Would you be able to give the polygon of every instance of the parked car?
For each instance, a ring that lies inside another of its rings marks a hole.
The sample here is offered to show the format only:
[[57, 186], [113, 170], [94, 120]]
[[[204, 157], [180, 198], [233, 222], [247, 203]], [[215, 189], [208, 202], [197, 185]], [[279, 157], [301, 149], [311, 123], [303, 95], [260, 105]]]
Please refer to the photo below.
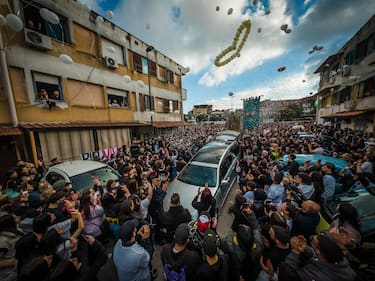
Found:
[[217, 136], [224, 135], [230, 135], [236, 137], [240, 134], [238, 131], [230, 130], [225, 130], [223, 131], [217, 132], [216, 136], [217, 134]]
[[55, 165], [49, 168], [43, 178], [46, 181], [55, 188], [59, 188], [63, 187], [66, 182], [70, 182], [73, 189], [80, 192], [85, 189], [93, 186], [93, 177], [98, 176], [103, 187], [109, 180], [113, 180], [118, 181], [120, 177], [119, 173], [111, 167], [106, 164], [100, 162], [87, 160], [75, 160]]
[[360, 189], [360, 190], [344, 193], [337, 195], [331, 200], [325, 202], [322, 209], [321, 213], [327, 222], [331, 222], [333, 216], [336, 212], [337, 205], [343, 202], [347, 202], [354, 206], [358, 213], [360, 219], [362, 235], [364, 240], [368, 242], [375, 242], [375, 210], [374, 206], [375, 198], [375, 191], [372, 189]]
[[338, 152], [347, 152], [347, 150], [343, 144], [336, 139], [330, 136], [324, 135], [318, 135], [303, 133], [299, 133], [298, 136], [298, 140], [299, 142], [303, 142], [304, 140], [313, 141], [316, 139], [320, 139], [322, 148], [325, 150], [325, 153], [330, 154], [332, 151], [332, 146], [336, 147]]
[[197, 193], [199, 187], [203, 187], [207, 181], [210, 190], [215, 198], [218, 208], [222, 207], [236, 179], [236, 174], [235, 169], [238, 158], [235, 143], [215, 142], [204, 146], [193, 156], [192, 160], [187, 163], [176, 178], [170, 183], [164, 203], [164, 208], [166, 211], [169, 207], [170, 196], [171, 197], [173, 193], [179, 193], [182, 206], [190, 211], [193, 219], [197, 218], [197, 212], [192, 206], [192, 202]]
[[[296, 158], [295, 160], [299, 165], [300, 170], [303, 171], [303, 168], [305, 161], [309, 160], [312, 166], [316, 161], [321, 160], [321, 164], [323, 165], [328, 162], [334, 164], [335, 168], [335, 172], [337, 173], [341, 170], [347, 167], [348, 167], [348, 163], [340, 158], [337, 158], [323, 155], [311, 154], [295, 154]], [[288, 155], [284, 155], [281, 160], [285, 163], [289, 162], [288, 161]], [[345, 171], [350, 172], [350, 169]]]

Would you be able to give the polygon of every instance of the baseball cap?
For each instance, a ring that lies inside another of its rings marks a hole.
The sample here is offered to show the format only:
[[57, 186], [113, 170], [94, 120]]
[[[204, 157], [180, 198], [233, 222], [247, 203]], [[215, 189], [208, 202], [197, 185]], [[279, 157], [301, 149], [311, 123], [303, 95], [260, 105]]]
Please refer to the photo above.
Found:
[[176, 229], [174, 236], [174, 239], [177, 244], [181, 245], [185, 244], [189, 237], [189, 227], [187, 224], [183, 223], [181, 225], [180, 223]]
[[131, 219], [133, 220], [129, 220], [123, 223], [120, 228], [119, 237], [125, 242], [127, 242], [131, 240], [133, 233], [134, 229], [135, 229], [138, 227], [139, 223], [137, 219]]
[[217, 253], [217, 237], [215, 232], [211, 230], [209, 230], [204, 234], [203, 239], [202, 247], [203, 249], [205, 254], [210, 257], [214, 257]]
[[210, 218], [205, 214], [203, 214], [199, 216], [197, 223], [197, 227], [198, 231], [202, 233], [209, 229], [210, 225]]

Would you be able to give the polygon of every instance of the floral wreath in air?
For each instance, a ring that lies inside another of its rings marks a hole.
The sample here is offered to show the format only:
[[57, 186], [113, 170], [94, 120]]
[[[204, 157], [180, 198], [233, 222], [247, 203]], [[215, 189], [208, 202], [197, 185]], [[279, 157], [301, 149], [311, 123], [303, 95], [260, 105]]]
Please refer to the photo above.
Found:
[[[250, 19], [242, 22], [241, 24], [237, 29], [236, 33], [234, 37], [231, 45], [224, 50], [218, 55], [216, 57], [215, 61], [215, 65], [218, 67], [223, 66], [227, 64], [233, 60], [235, 58], [240, 56], [240, 52], [244, 45], [250, 33], [251, 27], [251, 23]], [[221, 59], [232, 51], [234, 51], [233, 54], [224, 60]], [[240, 37], [243, 32], [244, 34], [241, 41], [237, 47]]]

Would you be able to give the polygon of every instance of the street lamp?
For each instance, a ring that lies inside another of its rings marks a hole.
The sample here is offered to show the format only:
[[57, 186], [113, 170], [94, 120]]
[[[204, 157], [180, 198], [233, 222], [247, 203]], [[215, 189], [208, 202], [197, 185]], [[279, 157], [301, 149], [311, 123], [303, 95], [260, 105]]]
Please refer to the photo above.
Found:
[[148, 46], [145, 51], [146, 51], [147, 64], [148, 72], [147, 70], [148, 82], [149, 99], [149, 108], [151, 111], [151, 93], [150, 76], [150, 69], [149, 56], [149, 52], [153, 51], [154, 49], [154, 47], [152, 46]]
[[150, 111], [151, 124], [152, 134], [153, 139], [154, 138], [155, 134], [153, 123], [153, 119], [154, 111]]

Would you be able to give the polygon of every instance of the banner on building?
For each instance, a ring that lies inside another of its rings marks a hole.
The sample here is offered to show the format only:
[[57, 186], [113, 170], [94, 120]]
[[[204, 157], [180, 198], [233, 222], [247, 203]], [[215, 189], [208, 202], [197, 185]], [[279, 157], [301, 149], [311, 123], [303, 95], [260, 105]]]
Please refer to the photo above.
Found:
[[260, 128], [259, 127], [260, 111], [260, 97], [251, 97], [253, 98], [244, 99], [243, 102], [243, 129], [251, 131], [251, 130]]
[[117, 153], [118, 148], [116, 147], [114, 148], [108, 148], [97, 151], [91, 152], [82, 153], [80, 154], [81, 160], [92, 160], [99, 161], [108, 160], [110, 159], [112, 155], [116, 155]]

